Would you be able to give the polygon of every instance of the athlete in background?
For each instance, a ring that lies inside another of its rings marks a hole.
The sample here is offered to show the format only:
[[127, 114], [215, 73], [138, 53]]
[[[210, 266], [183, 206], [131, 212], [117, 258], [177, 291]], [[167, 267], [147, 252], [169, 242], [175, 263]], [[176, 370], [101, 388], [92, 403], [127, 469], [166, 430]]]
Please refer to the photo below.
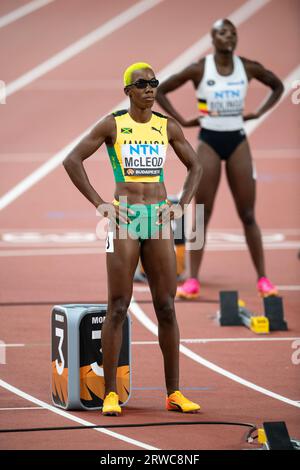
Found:
[[[161, 107], [184, 127], [201, 126], [199, 137], [198, 156], [203, 168], [203, 176], [195, 197], [195, 203], [204, 204], [204, 220], [206, 229], [212, 213], [214, 201], [220, 180], [222, 159], [224, 160], [227, 178], [240, 219], [243, 225], [246, 240], [257, 275], [257, 289], [262, 296], [277, 295], [277, 289], [266, 276], [265, 265], [261, 233], [255, 217], [255, 198], [256, 180], [249, 145], [244, 129], [244, 121], [258, 118], [273, 107], [280, 97], [284, 89], [283, 84], [277, 76], [259, 63], [233, 54], [237, 44], [237, 29], [228, 19], [221, 19], [214, 24], [211, 32], [214, 52], [169, 78], [159, 86], [156, 98]], [[167, 95], [189, 81], [193, 82], [201, 118], [186, 120], [181, 116], [168, 99]], [[189, 299], [199, 297], [200, 285], [198, 274], [204, 253], [204, 248], [190, 251], [189, 278], [177, 290], [177, 296]], [[248, 83], [253, 78], [271, 88], [271, 93], [257, 111], [243, 116], [243, 112]]]

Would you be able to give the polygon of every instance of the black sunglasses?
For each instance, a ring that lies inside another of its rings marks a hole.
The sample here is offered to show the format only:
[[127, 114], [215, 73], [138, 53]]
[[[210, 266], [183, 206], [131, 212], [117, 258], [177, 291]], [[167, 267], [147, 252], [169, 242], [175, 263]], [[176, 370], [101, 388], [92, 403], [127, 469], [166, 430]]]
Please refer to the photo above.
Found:
[[141, 79], [139, 79], [135, 82], [127, 86], [134, 86], [139, 89], [145, 89], [147, 86], [149, 84], [151, 88], [157, 88], [159, 84], [159, 82], [157, 79], [153, 78], [149, 80]]

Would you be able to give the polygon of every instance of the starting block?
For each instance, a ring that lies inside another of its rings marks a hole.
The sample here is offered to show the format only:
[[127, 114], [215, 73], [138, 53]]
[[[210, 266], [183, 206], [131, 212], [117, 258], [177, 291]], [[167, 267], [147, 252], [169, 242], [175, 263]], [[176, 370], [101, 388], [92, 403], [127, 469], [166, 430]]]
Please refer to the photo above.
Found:
[[290, 437], [285, 422], [281, 421], [281, 422], [263, 422], [263, 428], [258, 430], [258, 442], [264, 445], [265, 450], [299, 450], [299, 441], [293, 440]]
[[282, 330], [287, 330], [287, 324], [284, 319], [283, 312], [283, 305], [281, 297], [270, 297], [264, 298], [264, 304], [265, 314], [260, 316], [255, 315], [247, 309], [244, 302], [238, 299], [238, 291], [220, 291], [220, 311], [219, 320], [221, 326], [233, 326], [244, 325], [256, 334], [267, 334], [271, 331]]
[[270, 296], [263, 299], [264, 305], [264, 310], [266, 315], [269, 320], [270, 326], [270, 331], [278, 331], [276, 330], [284, 331], [288, 330], [287, 324], [284, 318], [284, 314], [283, 303], [282, 297], [276, 296]]
[[[54, 305], [51, 318], [51, 346], [52, 368], [52, 402], [58, 407], [71, 410], [82, 409], [89, 410], [102, 409], [105, 390], [101, 343], [101, 332], [107, 310], [107, 305], [87, 304]], [[119, 396], [121, 406], [129, 400], [131, 387], [130, 352], [130, 318], [128, 314], [123, 326], [123, 339], [117, 369], [117, 392]]]

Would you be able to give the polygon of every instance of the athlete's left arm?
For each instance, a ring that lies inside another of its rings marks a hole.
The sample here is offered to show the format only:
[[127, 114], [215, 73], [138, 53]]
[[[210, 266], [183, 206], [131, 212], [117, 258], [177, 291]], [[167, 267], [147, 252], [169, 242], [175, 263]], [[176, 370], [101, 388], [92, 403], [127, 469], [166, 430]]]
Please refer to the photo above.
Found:
[[272, 89], [271, 93], [267, 96], [266, 100], [262, 103], [257, 111], [244, 116], [244, 120], [255, 119], [261, 116], [274, 106], [281, 96], [284, 90], [284, 86], [282, 82], [272, 71], [268, 70], [261, 64], [257, 62], [242, 58], [242, 59], [249, 81], [254, 78], [270, 88]]
[[175, 119], [169, 117], [168, 122], [167, 129], [169, 142], [176, 154], [187, 169], [187, 175], [183, 187], [179, 203], [183, 210], [185, 205], [190, 203], [199, 185], [203, 169], [198, 157], [192, 147], [186, 139], [179, 125]]

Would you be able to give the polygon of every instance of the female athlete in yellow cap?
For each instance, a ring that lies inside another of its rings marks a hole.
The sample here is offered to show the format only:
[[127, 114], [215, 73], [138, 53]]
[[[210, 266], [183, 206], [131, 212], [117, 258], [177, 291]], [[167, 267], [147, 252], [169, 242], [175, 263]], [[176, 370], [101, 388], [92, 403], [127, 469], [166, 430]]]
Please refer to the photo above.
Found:
[[[118, 111], [106, 117], [94, 126], [90, 133], [82, 139], [64, 160], [64, 166], [73, 182], [85, 197], [106, 217], [110, 218], [110, 227], [107, 242], [108, 310], [102, 332], [103, 363], [105, 383], [105, 397], [102, 410], [103, 415], [119, 415], [121, 411], [116, 386], [116, 373], [122, 338], [122, 327], [132, 295], [133, 278], [140, 255], [149, 282], [154, 306], [158, 321], [159, 343], [163, 354], [166, 386], [167, 391], [166, 404], [167, 409], [188, 412], [198, 411], [200, 407], [183, 396], [179, 390], [179, 332], [175, 314], [174, 301], [176, 290], [176, 261], [171, 230], [166, 237], [163, 228], [170, 228], [170, 208], [168, 203], [163, 170], [168, 142], [172, 146], [176, 154], [187, 169], [187, 174], [179, 203], [182, 209], [191, 201], [198, 186], [202, 170], [196, 155], [175, 120], [152, 111], [157, 89], [158, 83], [152, 68], [149, 64], [142, 62], [129, 66], [124, 74], [124, 89], [130, 100], [130, 109]], [[113, 203], [106, 203], [91, 185], [82, 162], [92, 155], [104, 142], [106, 145], [113, 169], [116, 183]]]

